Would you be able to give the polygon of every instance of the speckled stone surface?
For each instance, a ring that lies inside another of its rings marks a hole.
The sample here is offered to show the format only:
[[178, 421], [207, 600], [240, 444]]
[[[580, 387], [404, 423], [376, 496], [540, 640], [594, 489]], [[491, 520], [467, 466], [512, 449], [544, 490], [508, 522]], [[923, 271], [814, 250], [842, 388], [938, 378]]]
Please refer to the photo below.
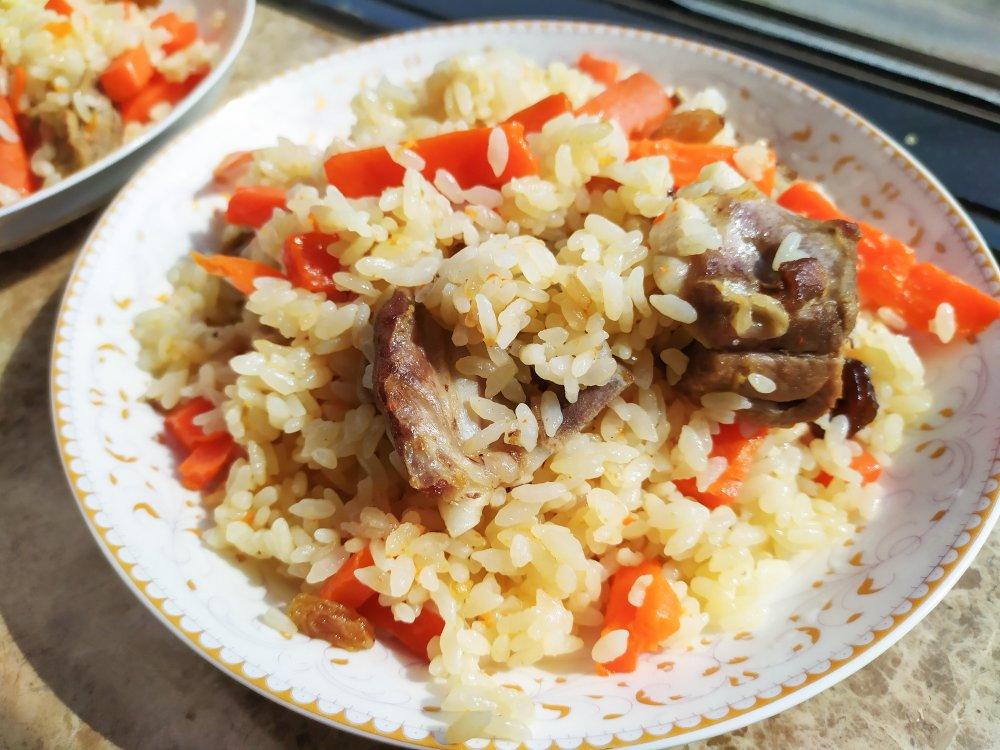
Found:
[[[0, 256], [0, 505], [0, 748], [231, 748], [336, 748], [370, 750], [376, 743], [333, 731], [281, 707], [234, 682], [193, 653], [159, 624], [120, 581], [91, 539], [63, 477], [51, 432], [47, 389], [50, 339], [59, 297], [76, 252], [95, 219], [89, 216], [20, 250]], [[773, 718], [692, 747], [703, 748], [837, 748], [1000, 748], [1000, 536], [994, 534], [953, 591], [912, 633], [869, 666], [826, 692]], [[261, 6], [250, 38], [222, 100], [272, 75], [352, 42], [349, 33], [324, 31], [299, 18]]]

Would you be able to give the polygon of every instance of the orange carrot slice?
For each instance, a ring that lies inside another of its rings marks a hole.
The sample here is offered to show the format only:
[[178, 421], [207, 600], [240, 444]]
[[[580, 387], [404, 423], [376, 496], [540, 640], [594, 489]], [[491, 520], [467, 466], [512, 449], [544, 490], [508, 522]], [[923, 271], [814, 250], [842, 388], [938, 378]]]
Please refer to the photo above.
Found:
[[274, 268], [265, 264], [243, 258], [219, 255], [207, 256], [192, 252], [191, 256], [200, 267], [210, 274], [223, 277], [238, 290], [247, 296], [254, 291], [254, 282], [257, 278], [272, 277], [283, 278], [281, 272]]
[[235, 225], [241, 225], [259, 228], [271, 218], [274, 210], [286, 208], [286, 194], [283, 189], [270, 186], [257, 185], [237, 188], [229, 201], [225, 216], [227, 223]]
[[[495, 173], [488, 160], [489, 143], [494, 127], [485, 127], [449, 133], [420, 140], [407, 144], [426, 163], [422, 172], [431, 181], [439, 169], [449, 171], [463, 189], [479, 185], [496, 188], [515, 178], [537, 173], [539, 166], [523, 138], [525, 128], [518, 122], [509, 122], [499, 126], [507, 143], [508, 151], [506, 163], [499, 174]], [[387, 188], [402, 185], [405, 169], [392, 160], [384, 146], [370, 149], [342, 153], [331, 156], [324, 164], [328, 181], [349, 198], [378, 195]]]
[[577, 62], [577, 67], [597, 81], [606, 85], [612, 84], [617, 80], [619, 73], [619, 66], [617, 62], [593, 55], [588, 52], [583, 52]]
[[183, 486], [189, 489], [195, 490], [204, 489], [224, 470], [235, 456], [235, 444], [232, 437], [229, 433], [222, 433], [217, 437], [201, 443], [196, 446], [178, 468], [178, 472]]
[[170, 34], [170, 38], [162, 46], [164, 53], [170, 55], [191, 45], [198, 38], [198, 27], [194, 21], [184, 20], [177, 13], [170, 11], [156, 18], [150, 25], [154, 28], [162, 28]]
[[377, 598], [372, 598], [359, 608], [359, 613], [371, 621], [375, 627], [388, 632], [401, 642], [412, 653], [424, 659], [428, 658], [427, 650], [431, 640], [440, 635], [444, 627], [444, 621], [437, 613], [433, 612], [425, 605], [420, 614], [411, 624], [397, 621], [389, 608], [379, 604]]
[[647, 74], [639, 72], [611, 85], [580, 108], [577, 114], [589, 114], [616, 121], [630, 138], [641, 138], [654, 131], [669, 115], [673, 107], [672, 102], [658, 82]]
[[15, 136], [15, 141], [10, 141], [5, 138], [0, 137], [0, 183], [15, 190], [22, 195], [27, 195], [32, 192], [33, 183], [27, 151], [19, 130], [12, 106], [6, 97], [0, 97], [0, 120]]
[[525, 134], [539, 132], [548, 121], [562, 114], [572, 111], [572, 106], [568, 97], [562, 93], [557, 93], [546, 97], [510, 116], [505, 122], [510, 123], [520, 123], [524, 129]]
[[322, 598], [338, 602], [352, 608], [357, 609], [376, 593], [358, 580], [354, 575], [357, 570], [374, 565], [370, 549], [367, 545], [363, 550], [350, 556], [336, 572], [324, 582], [319, 594]]
[[675, 484], [682, 493], [710, 508], [731, 504], [737, 499], [756, 452], [767, 430], [758, 430], [749, 437], [744, 437], [738, 424], [722, 424], [718, 433], [713, 438], [713, 447], [711, 455], [724, 457], [727, 461], [727, 467], [720, 476], [704, 491], [698, 490], [694, 478], [675, 480]]
[[173, 105], [179, 102], [191, 92], [204, 77], [204, 73], [197, 73], [180, 82], [168, 81], [158, 74], [153, 76], [149, 83], [135, 96], [120, 106], [120, 110], [123, 118], [127, 122], [147, 123], [152, 119], [152, 110], [158, 105], [165, 103]]
[[286, 275], [293, 285], [315, 292], [322, 293], [334, 301], [342, 301], [352, 298], [351, 294], [336, 287], [333, 276], [343, 268], [338, 259], [327, 252], [327, 247], [338, 239], [337, 235], [317, 232], [288, 235], [284, 243], [283, 252], [283, 260]]
[[[611, 578], [602, 631], [602, 635], [617, 629], [625, 629], [629, 632], [626, 652], [611, 661], [597, 665], [597, 671], [602, 674], [634, 671], [640, 652], [655, 651], [660, 642], [678, 630], [680, 623], [681, 606], [674, 591], [663, 576], [660, 565], [656, 561], [648, 560], [638, 565], [620, 568]], [[629, 601], [629, 595], [637, 579], [648, 574], [651, 578], [641, 604], [637, 607]]]
[[152, 64], [144, 47], [140, 45], [122, 53], [115, 58], [101, 75], [99, 79], [101, 87], [106, 95], [113, 101], [120, 104], [130, 100], [137, 96], [152, 79], [154, 71]]

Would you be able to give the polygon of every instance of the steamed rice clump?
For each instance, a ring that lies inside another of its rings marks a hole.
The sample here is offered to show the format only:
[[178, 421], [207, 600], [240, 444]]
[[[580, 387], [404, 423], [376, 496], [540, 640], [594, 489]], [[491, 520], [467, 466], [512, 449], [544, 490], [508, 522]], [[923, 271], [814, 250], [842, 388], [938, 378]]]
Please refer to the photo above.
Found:
[[[177, 85], [210, 68], [218, 46], [198, 38], [183, 48], [166, 54], [162, 46], [171, 38], [167, 29], [151, 25], [166, 9], [119, 1], [68, 0], [68, 13], [60, 6], [51, 6], [42, 0], [4, 0], [0, 5], [0, 97], [9, 97], [12, 110], [21, 115], [20, 123], [26, 123], [31, 134], [21, 133], [22, 140], [39, 142], [30, 157], [30, 166], [39, 188], [48, 186], [100, 158], [145, 130], [148, 122], [124, 122], [115, 105], [102, 89], [99, 79], [113, 60], [125, 51], [144, 47], [155, 74]], [[164, 100], [150, 110], [151, 121], [162, 119], [173, 106]], [[0, 207], [18, 198], [10, 187], [0, 183]], [[193, 18], [193, 7], [177, 12], [181, 19]]]
[[[628, 162], [626, 137], [616, 125], [566, 113], [527, 139], [540, 164], [540, 174], [491, 189], [462, 190], [446, 175], [432, 182], [411, 168], [401, 185], [373, 198], [347, 199], [322, 178], [322, 155], [288, 142], [258, 151], [247, 182], [288, 187], [288, 211], [275, 213], [243, 251], [246, 257], [275, 262], [288, 234], [311, 231], [337, 233], [338, 285], [352, 297], [339, 303], [273, 278], [260, 279], [247, 299], [185, 259], [169, 274], [174, 291], [163, 305], [142, 314], [136, 324], [143, 366], [154, 375], [148, 396], [166, 409], [199, 395], [216, 407], [198, 419], [207, 429], [227, 429], [246, 453], [233, 463], [223, 485], [206, 499], [216, 522], [204, 539], [215, 547], [259, 559], [312, 591], [368, 543], [375, 563], [357, 574], [404, 623], [432, 604], [446, 624], [431, 648], [430, 672], [446, 690], [441, 708], [454, 722], [448, 737], [527, 737], [531, 700], [501, 685], [497, 670], [576, 652], [613, 657], [621, 646], [613, 632], [598, 641], [608, 578], [620, 567], [656, 558], [682, 604], [681, 627], [663, 646], [683, 648], [707, 629], [744, 630], [762, 621], [769, 593], [786, 578], [796, 557], [844, 542], [875, 510], [880, 490], [851, 468], [852, 458], [866, 448], [883, 462], [900, 445], [904, 430], [929, 404], [921, 361], [907, 339], [863, 313], [850, 339], [848, 355], [870, 366], [881, 409], [875, 421], [849, 440], [845, 417], [823, 418], [824, 439], [803, 440], [807, 425], [768, 431], [736, 504], [711, 509], [683, 495], [673, 481], [693, 477], [705, 488], [726, 468], [711, 456], [714, 432], [737, 417], [746, 400], [731, 394], [710, 394], [699, 405], [677, 397], [671, 387], [686, 365], [684, 325], [693, 310], [679, 295], [680, 256], [701, 252], [718, 238], [690, 198], [698, 192], [738, 189], [746, 179], [726, 164], [713, 165], [673, 199], [670, 163], [665, 156]], [[530, 450], [560, 427], [561, 412], [547, 385], [559, 386], [571, 402], [584, 387], [606, 383], [620, 361], [628, 364], [638, 386], [612, 402], [587, 429], [567, 440], [524, 484], [493, 490], [473, 527], [456, 537], [448, 535], [435, 503], [410, 491], [372, 394], [373, 311], [396, 289], [410, 289], [464, 353], [452, 364], [467, 404], [458, 427], [470, 451], [501, 441]], [[442, 63], [426, 81], [405, 85], [382, 82], [356, 95], [351, 142], [335, 142], [327, 153], [492, 123], [548, 94], [563, 91], [577, 105], [601, 90], [600, 84], [559, 62], [545, 67], [506, 51], [463, 55]], [[717, 91], [689, 93], [704, 106], [726, 107]], [[618, 181], [615, 190], [587, 187], [598, 175]], [[734, 138], [729, 125], [716, 137]]]

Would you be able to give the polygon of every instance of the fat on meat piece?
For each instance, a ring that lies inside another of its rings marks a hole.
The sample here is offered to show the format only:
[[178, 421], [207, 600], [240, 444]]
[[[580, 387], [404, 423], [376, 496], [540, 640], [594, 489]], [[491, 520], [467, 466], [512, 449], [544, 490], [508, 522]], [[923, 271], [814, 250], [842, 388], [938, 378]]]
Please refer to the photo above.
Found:
[[[787, 426], [814, 419], [829, 411], [840, 396], [844, 345], [857, 317], [856, 262], [857, 226], [845, 221], [819, 222], [790, 213], [752, 189], [732, 195], [699, 199], [697, 203], [722, 236], [721, 246], [690, 258], [681, 295], [694, 306], [698, 317], [689, 329], [695, 341], [686, 349], [690, 362], [677, 387], [694, 398], [715, 391], [733, 391], [751, 400], [751, 408], [744, 413], [749, 421], [772, 426]], [[802, 237], [798, 249], [804, 256], [772, 266], [780, 243], [794, 231]], [[757, 390], [747, 379], [753, 372], [765, 376], [776, 386], [768, 392]]]
[[[376, 403], [386, 419], [388, 436], [403, 463], [410, 486], [437, 499], [449, 532], [456, 536], [476, 523], [489, 495], [502, 481], [490, 467], [489, 453], [469, 456], [463, 451], [456, 416], [461, 405], [456, 400], [447, 360], [452, 352], [446, 334], [408, 294], [397, 291], [379, 310], [374, 323], [375, 349], [373, 367], [373, 386]], [[563, 421], [556, 435], [541, 444], [530, 456], [522, 449], [509, 445], [505, 451], [524, 468], [540, 463], [574, 433], [585, 429], [602, 410], [632, 383], [632, 376], [624, 367], [620, 367], [608, 384], [582, 389], [575, 403], [563, 406]]]
[[386, 418], [389, 437], [406, 469], [408, 481], [412, 487], [450, 503], [464, 499], [475, 500], [496, 485], [496, 477], [483, 463], [466, 455], [456, 426], [455, 409], [451, 401], [451, 379], [448, 373], [446, 360], [447, 343], [441, 330], [430, 321], [419, 320], [427, 315], [408, 295], [398, 291], [381, 308], [374, 322], [375, 346], [373, 381], [376, 403]]

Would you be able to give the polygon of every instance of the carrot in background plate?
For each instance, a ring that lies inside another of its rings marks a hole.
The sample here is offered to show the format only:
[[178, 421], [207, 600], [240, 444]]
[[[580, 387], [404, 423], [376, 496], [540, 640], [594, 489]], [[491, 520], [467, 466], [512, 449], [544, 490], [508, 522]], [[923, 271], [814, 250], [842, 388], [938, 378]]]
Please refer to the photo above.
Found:
[[324, 582], [319, 592], [320, 597], [343, 604], [356, 610], [376, 593], [360, 581], [355, 577], [355, 571], [372, 566], [374, 562], [369, 547], [365, 545], [364, 549], [350, 556], [333, 575]]
[[0, 122], [3, 128], [10, 131], [6, 136], [13, 134], [14, 140], [10, 140], [6, 137], [0, 137], [0, 183], [16, 191], [22, 195], [27, 195], [32, 192], [32, 174], [30, 169], [29, 158], [15, 118], [13, 108], [7, 98], [0, 96]]
[[588, 52], [583, 52], [577, 62], [577, 67], [582, 71], [599, 82], [608, 85], [613, 84], [617, 80], [619, 73], [619, 66], [617, 62], [593, 55]]
[[101, 75], [99, 79], [102, 90], [114, 102], [120, 104], [135, 98], [153, 78], [154, 70], [145, 47], [141, 45], [122, 52], [112, 61]]
[[[462, 188], [467, 188], [479, 185], [498, 188], [512, 179], [538, 173], [538, 165], [523, 137], [525, 128], [518, 122], [509, 122], [497, 126], [506, 140], [508, 151], [506, 163], [499, 174], [495, 173], [488, 159], [490, 136], [496, 128], [484, 127], [444, 134], [404, 144], [424, 160], [425, 164], [422, 174], [429, 180], [433, 180], [439, 168], [450, 172]], [[346, 196], [353, 198], [378, 195], [387, 188], [402, 185], [405, 169], [395, 162], [384, 147], [373, 148], [336, 154], [327, 159], [324, 166], [328, 181]]]
[[612, 84], [602, 92], [578, 109], [577, 114], [589, 114], [616, 121], [630, 138], [641, 138], [653, 132], [669, 115], [673, 107], [672, 102], [660, 84], [648, 74], [639, 72]]
[[219, 255], [207, 256], [192, 252], [191, 256], [200, 267], [210, 274], [222, 277], [243, 294], [248, 295], [254, 291], [254, 281], [258, 278], [271, 277], [284, 278], [279, 270], [265, 264], [239, 257]]
[[170, 55], [191, 45], [198, 38], [198, 28], [195, 22], [182, 19], [177, 13], [171, 11], [159, 16], [151, 23], [151, 27], [164, 29], [169, 33], [170, 37], [162, 46], [164, 53]]
[[152, 119], [152, 110], [158, 105], [164, 103], [173, 105], [180, 101], [197, 86], [204, 77], [205, 73], [196, 73], [181, 82], [168, 81], [158, 74], [154, 75], [148, 84], [138, 94], [121, 105], [120, 109], [123, 119], [127, 122], [147, 123]]
[[233, 225], [240, 225], [259, 228], [271, 218], [275, 210], [286, 208], [286, 194], [283, 189], [271, 186], [257, 185], [237, 188], [230, 199], [227, 208], [225, 216], [226, 222]]
[[568, 97], [562, 93], [557, 93], [546, 97], [510, 116], [505, 122], [510, 123], [520, 123], [524, 129], [525, 134], [539, 132], [548, 121], [562, 114], [572, 111], [572, 106]]

